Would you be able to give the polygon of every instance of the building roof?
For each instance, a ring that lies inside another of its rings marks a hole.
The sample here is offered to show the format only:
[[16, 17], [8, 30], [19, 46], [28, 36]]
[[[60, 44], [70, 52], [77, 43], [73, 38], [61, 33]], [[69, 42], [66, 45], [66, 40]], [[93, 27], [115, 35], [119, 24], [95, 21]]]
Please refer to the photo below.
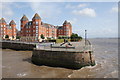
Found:
[[0, 23], [6, 23], [5, 19], [3, 18], [1, 18], [0, 21]]
[[67, 20], [65, 20], [64, 23], [67, 23]]
[[29, 19], [25, 16], [27, 15], [23, 15], [23, 18], [22, 16], [21, 21], [24, 21]]
[[55, 26], [47, 23], [43, 23], [42, 21], [42, 26], [48, 28], [57, 28]]
[[39, 15], [36, 13], [32, 19], [41, 19]]
[[70, 21], [69, 23], [66, 19], [63, 24], [70, 24]]
[[13, 19], [9, 24], [11, 25], [12, 24], [16, 25], [16, 24]]
[[57, 29], [63, 29], [63, 26], [57, 26]]
[[66, 19], [63, 24], [67, 24], [68, 23]]
[[49, 28], [49, 24], [45, 23], [42, 22], [42, 26], [48, 28]]

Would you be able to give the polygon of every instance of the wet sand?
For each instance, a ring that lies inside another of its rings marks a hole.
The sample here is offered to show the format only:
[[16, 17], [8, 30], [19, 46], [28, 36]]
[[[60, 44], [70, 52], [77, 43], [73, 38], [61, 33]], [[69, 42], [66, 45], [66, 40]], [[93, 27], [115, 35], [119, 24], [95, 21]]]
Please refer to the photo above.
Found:
[[64, 78], [68, 77], [68, 75], [72, 73], [72, 70], [68, 69], [54, 67], [42, 66], [38, 66], [31, 63], [31, 61], [32, 51], [17, 51], [6, 49], [7, 50], [3, 50], [3, 63], [2, 67], [3, 71], [3, 78], [16, 78], [20, 77], [25, 78]]

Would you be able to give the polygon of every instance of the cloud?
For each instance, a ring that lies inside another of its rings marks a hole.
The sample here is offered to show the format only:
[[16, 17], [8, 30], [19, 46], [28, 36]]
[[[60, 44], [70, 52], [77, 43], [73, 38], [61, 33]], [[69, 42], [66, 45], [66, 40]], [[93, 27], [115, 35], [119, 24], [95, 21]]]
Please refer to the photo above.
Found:
[[51, 18], [55, 17], [55, 16], [60, 14], [61, 12], [61, 10], [56, 4], [52, 3], [54, 4], [50, 3], [47, 4], [45, 3], [36, 2], [38, 3], [34, 2], [31, 2], [30, 5], [32, 9], [35, 13], [37, 13], [41, 16], [43, 17], [41, 18]]
[[79, 4], [78, 6], [79, 8], [89, 6], [86, 4]]
[[118, 12], [118, 7], [112, 7], [111, 12]]
[[10, 6], [12, 4], [8, 3], [2, 3], [2, 5], [0, 7], [1, 7], [0, 10], [1, 10], [3, 15], [6, 16], [12, 16], [14, 14]]
[[65, 8], [69, 8], [72, 9], [76, 7], [69, 4], [65, 6]]
[[1, 14], [0, 16], [5, 18], [7, 21], [12, 19], [10, 19], [14, 14], [14, 13], [11, 6], [12, 6], [12, 3], [2, 3], [0, 6], [0, 11], [2, 12], [2, 16]]
[[85, 8], [81, 10], [74, 10], [72, 13], [76, 15], [79, 15], [92, 17], [96, 17], [96, 13], [94, 9], [90, 8]]
[[26, 8], [30, 6], [27, 4], [21, 3], [23, 4], [14, 3], [14, 7], [21, 9], [22, 8]]
[[74, 5], [68, 4], [64, 7], [67, 8], [74, 9], [78, 8], [82, 8], [88, 6], [88, 4], [82, 4]]
[[76, 24], [77, 22], [77, 18], [73, 18], [72, 20], [68, 20], [68, 22], [70, 22], [72, 24]]

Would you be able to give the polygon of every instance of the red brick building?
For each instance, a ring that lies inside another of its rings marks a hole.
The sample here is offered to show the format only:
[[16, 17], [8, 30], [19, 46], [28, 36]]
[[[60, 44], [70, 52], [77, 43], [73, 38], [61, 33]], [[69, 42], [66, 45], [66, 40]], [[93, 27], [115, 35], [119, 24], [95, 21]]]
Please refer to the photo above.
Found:
[[42, 39], [41, 40], [41, 35], [44, 35], [45, 39], [50, 38], [55, 38], [55, 39], [60, 36], [66, 36], [70, 37], [72, 33], [72, 26], [69, 22], [65, 21], [62, 26], [55, 26], [50, 24], [44, 23], [42, 21], [39, 15], [36, 13], [32, 19], [32, 21], [29, 21], [27, 17], [24, 15], [23, 16], [20, 21], [21, 21], [21, 32], [20, 30], [21, 36], [21, 41], [41, 41]]
[[72, 24], [71, 26], [70, 22], [67, 22], [65, 19], [65, 23], [64, 21], [63, 26], [58, 26], [57, 31], [57, 37], [61, 36], [65, 36], [70, 37], [72, 33]]
[[6, 35], [8, 35], [10, 40], [15, 40], [16, 38], [16, 24], [13, 20], [11, 21], [10, 22], [8, 25], [3, 17], [1, 20], [0, 18], [0, 37], [3, 39], [5, 39]]

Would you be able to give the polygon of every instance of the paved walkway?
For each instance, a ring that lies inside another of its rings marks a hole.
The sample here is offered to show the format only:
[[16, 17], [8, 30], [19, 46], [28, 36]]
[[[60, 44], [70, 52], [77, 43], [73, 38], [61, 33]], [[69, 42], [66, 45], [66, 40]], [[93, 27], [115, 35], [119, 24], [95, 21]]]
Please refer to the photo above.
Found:
[[[61, 43], [58, 44], [54, 44], [52, 45], [53, 48], [52, 49], [50, 44], [46, 44], [46, 45], [45, 44], [39, 44], [37, 45], [37, 49], [42, 49], [42, 50], [52, 50], [52, 51], [74, 51], [74, 52], [81, 52], [81, 51], [85, 51], [85, 50], [92, 50], [92, 45], [89, 44], [89, 42], [87, 41], [87, 46], [85, 46], [85, 40], [83, 40], [79, 42], [70, 42], [70, 44], [72, 44], [73, 45], [68, 47], [68, 48], [66, 48], [67, 43], [61, 46], [60, 47]], [[69, 47], [70, 47], [70, 48]], [[72, 48], [71, 48], [72, 47]]]

